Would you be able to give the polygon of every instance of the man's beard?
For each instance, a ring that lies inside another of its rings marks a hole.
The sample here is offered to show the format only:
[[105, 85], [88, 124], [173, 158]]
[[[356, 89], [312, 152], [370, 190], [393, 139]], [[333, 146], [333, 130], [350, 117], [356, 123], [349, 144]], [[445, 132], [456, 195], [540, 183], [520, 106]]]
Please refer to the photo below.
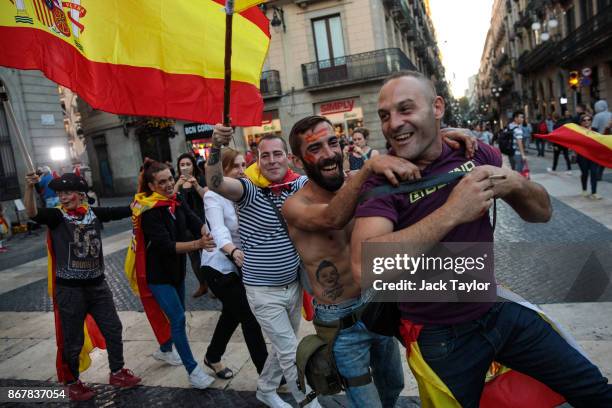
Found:
[[[334, 158], [332, 159], [321, 160], [315, 164], [311, 164], [304, 161], [304, 169], [309, 179], [327, 191], [334, 192], [342, 187], [344, 180], [343, 164], [342, 155], [336, 154]], [[327, 166], [336, 164], [338, 173], [335, 176], [327, 177], [323, 175], [320, 169]]]

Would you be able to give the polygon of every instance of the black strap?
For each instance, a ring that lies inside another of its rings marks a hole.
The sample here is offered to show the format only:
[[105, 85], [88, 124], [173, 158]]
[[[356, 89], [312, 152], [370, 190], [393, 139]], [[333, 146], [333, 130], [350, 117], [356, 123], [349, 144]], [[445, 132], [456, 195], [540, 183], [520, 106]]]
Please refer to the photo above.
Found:
[[358, 202], [361, 203], [369, 199], [376, 197], [394, 194], [409, 193], [415, 191], [422, 190], [449, 183], [462, 177], [469, 173], [464, 171], [456, 171], [442, 174], [424, 177], [415, 182], [411, 181], [403, 182], [397, 187], [387, 184], [376, 187], [360, 195]]
[[366, 385], [372, 382], [372, 376], [370, 372], [367, 373], [360, 376], [355, 377], [347, 378], [342, 377], [343, 381], [344, 381], [344, 385], [346, 388], [353, 387], [357, 387]]
[[288, 228], [285, 220], [282, 214], [270, 196], [271, 192], [271, 190], [266, 188], [267, 189], [262, 189], [262, 194], [265, 198], [270, 204], [285, 231], [288, 233]]

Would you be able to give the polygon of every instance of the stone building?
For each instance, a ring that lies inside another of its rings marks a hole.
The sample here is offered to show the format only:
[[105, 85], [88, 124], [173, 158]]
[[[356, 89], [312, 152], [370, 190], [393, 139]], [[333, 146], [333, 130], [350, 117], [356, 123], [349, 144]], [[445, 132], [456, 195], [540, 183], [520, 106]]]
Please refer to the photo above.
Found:
[[[30, 153], [35, 166], [47, 165], [58, 173], [71, 168], [70, 156], [58, 86], [46, 78], [38, 71], [27, 71], [11, 69], [0, 67], [0, 80], [5, 84], [16, 118], [17, 124], [21, 130], [26, 147]], [[0, 202], [6, 203], [10, 214], [13, 204], [7, 202], [22, 197], [24, 190], [24, 176], [26, 172], [26, 164], [19, 145], [15, 131], [2, 104], [0, 102]]]
[[[589, 105], [600, 99], [612, 100], [612, 0], [495, 0], [490, 28], [482, 56], [477, 85], [477, 92], [481, 102], [490, 101], [494, 109], [492, 117], [506, 123], [512, 111], [518, 109], [525, 111], [530, 121], [535, 121], [537, 116], [561, 116], [566, 109], [574, 113], [578, 103]], [[575, 87], [569, 85], [569, 75], [577, 75], [578, 82]]]

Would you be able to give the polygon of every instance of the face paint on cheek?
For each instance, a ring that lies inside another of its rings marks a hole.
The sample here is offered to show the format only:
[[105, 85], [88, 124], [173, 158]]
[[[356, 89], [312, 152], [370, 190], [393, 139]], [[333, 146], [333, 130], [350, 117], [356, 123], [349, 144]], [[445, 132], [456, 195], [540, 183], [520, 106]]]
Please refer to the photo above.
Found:
[[305, 161], [310, 164], [313, 164], [313, 166], [316, 162], [316, 158], [312, 154], [307, 152], [304, 156], [304, 161]]

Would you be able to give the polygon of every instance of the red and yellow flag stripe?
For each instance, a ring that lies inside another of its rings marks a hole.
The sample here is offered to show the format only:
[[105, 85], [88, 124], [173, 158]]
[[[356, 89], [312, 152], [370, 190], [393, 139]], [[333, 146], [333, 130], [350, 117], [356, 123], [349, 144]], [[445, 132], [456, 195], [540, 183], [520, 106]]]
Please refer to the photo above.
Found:
[[[40, 69], [52, 80], [73, 90], [95, 108], [119, 114], [150, 115], [212, 123], [222, 120], [225, 35], [224, 0], [81, 0], [78, 5], [70, 1], [23, 0], [15, 3], [0, 1], [0, 65], [21, 69]], [[258, 8], [252, 7], [233, 16], [231, 115], [234, 125], [260, 125], [263, 103], [259, 90], [260, 76], [270, 39], [268, 20]]]
[[578, 154], [598, 164], [608, 168], [612, 168], [612, 135], [603, 135], [592, 130], [587, 129], [576, 124], [566, 124], [546, 135], [536, 134], [535, 136], [574, 150]]

